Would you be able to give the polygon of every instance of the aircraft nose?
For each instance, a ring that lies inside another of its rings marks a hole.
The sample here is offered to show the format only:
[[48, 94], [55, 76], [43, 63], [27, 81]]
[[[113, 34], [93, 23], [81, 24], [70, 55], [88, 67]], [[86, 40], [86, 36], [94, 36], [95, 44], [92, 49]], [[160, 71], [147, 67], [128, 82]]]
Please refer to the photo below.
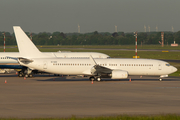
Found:
[[173, 66], [172, 68], [172, 72], [176, 72], [177, 70], [177, 68]]

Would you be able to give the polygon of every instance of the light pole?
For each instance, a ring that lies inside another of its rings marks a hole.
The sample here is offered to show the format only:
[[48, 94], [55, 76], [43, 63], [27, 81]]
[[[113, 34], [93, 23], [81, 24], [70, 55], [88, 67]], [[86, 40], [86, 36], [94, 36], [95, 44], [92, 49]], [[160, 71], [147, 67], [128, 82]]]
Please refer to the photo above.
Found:
[[2, 33], [4, 36], [4, 53], [5, 51], [5, 33], [6, 32]]
[[138, 37], [137, 32], [138, 31], [134, 32], [135, 36], [134, 34], [135, 38], [135, 58], [139, 58], [137, 56], [137, 35]]

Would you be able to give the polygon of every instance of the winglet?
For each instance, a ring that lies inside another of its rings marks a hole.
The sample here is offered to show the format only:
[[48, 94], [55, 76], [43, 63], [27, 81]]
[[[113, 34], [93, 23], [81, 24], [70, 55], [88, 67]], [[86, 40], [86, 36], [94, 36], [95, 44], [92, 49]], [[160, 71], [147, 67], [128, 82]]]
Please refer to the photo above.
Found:
[[30, 58], [36, 58], [45, 57], [45, 55], [41, 53], [31, 40], [29, 38], [21, 28], [20, 26], [13, 26], [14, 31], [18, 47], [20, 53], [23, 57]]

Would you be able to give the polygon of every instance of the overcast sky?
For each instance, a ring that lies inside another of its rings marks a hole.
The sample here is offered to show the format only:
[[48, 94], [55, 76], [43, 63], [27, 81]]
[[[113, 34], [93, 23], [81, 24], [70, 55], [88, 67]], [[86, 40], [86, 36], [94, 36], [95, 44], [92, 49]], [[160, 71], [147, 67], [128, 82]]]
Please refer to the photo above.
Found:
[[180, 31], [180, 0], [0, 0], [0, 31], [14, 32], [12, 26], [21, 26], [24, 31], [37, 33], [42, 32], [55, 32], [57, 31], [67, 33], [75, 32], [79, 31], [77, 27], [79, 23], [81, 29], [81, 33], [94, 32], [94, 31], [103, 32], [115, 32], [115, 24], [118, 28], [118, 31], [131, 32], [138, 31], [143, 33], [145, 24], [147, 29], [149, 24], [151, 31], [155, 31], [156, 25], [159, 31], [172, 31], [172, 26], [174, 27], [174, 31]]

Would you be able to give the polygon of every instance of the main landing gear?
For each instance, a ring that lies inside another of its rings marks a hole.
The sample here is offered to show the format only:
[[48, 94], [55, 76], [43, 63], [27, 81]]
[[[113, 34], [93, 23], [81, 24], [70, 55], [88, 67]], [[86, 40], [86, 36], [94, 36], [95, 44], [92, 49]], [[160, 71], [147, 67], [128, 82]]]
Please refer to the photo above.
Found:
[[101, 81], [101, 78], [100, 77], [96, 77], [92, 76], [88, 79], [91, 81], [95, 81], [95, 80], [99, 82]]
[[33, 74], [31, 72], [30, 74], [24, 73], [21, 71], [19, 71], [18, 74], [19, 77], [24, 77], [28, 78], [29, 77], [33, 77]]
[[33, 71], [31, 69], [27, 68], [23, 68], [22, 70], [18, 72], [18, 76], [20, 77], [24, 77], [28, 78], [29, 77], [33, 77]]

